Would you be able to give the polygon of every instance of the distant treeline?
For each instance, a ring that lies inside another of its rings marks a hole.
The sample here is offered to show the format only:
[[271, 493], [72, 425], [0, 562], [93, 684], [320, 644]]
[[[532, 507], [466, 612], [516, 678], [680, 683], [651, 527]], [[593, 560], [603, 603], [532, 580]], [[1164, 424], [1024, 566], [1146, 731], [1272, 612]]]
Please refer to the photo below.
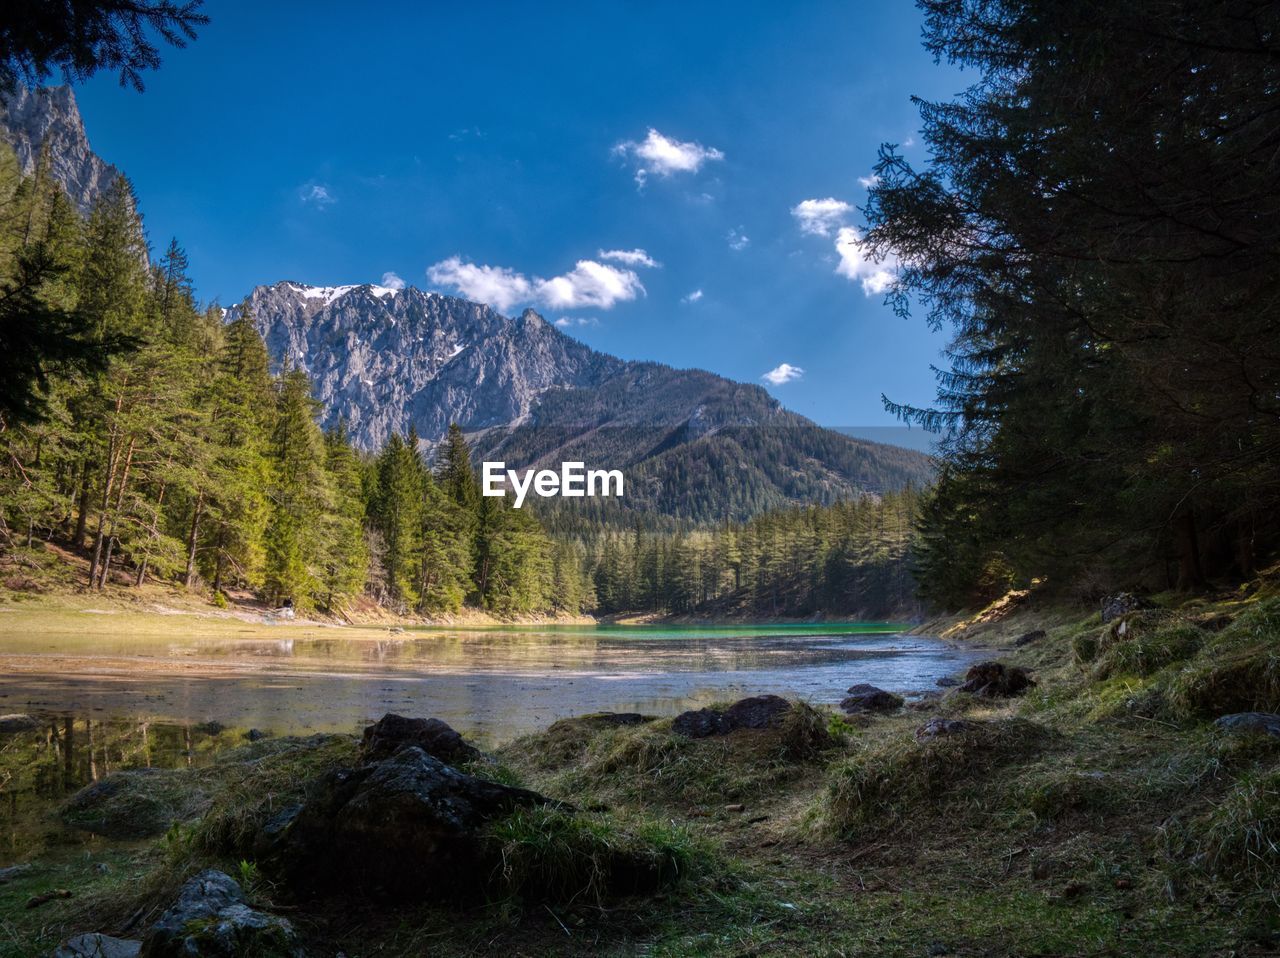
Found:
[[216, 599], [233, 589], [248, 589], [271, 603], [338, 611], [364, 593], [401, 612], [442, 613], [471, 605], [502, 614], [627, 610], [793, 615], [815, 611], [901, 608], [909, 599], [905, 561], [914, 494], [768, 514], [745, 524], [697, 531], [617, 531], [590, 519], [550, 536], [531, 509], [514, 510], [504, 498], [482, 497], [462, 431], [452, 428], [431, 468], [421, 459], [416, 436], [393, 437], [377, 456], [361, 456], [340, 427], [322, 433], [309, 379], [300, 369], [271, 374], [268, 353], [247, 311], [225, 324], [221, 309], [198, 307], [183, 251], [176, 241], [153, 263], [131, 187], [123, 176], [109, 185], [86, 218], [78, 214], [43, 162], [25, 177], [7, 147], [0, 150], [0, 319], [8, 350], [0, 418], [0, 547], [12, 554], [41, 540], [56, 541], [88, 557], [87, 585], [95, 590], [122, 578], [139, 586], [149, 578], [210, 587]]
[[917, 608], [916, 585], [910, 571], [913, 528], [919, 510], [920, 494], [910, 489], [880, 498], [868, 497], [829, 505], [787, 509], [766, 513], [744, 523], [673, 533], [603, 531], [585, 535], [581, 563], [590, 573], [583, 595], [599, 613], [637, 612], [740, 617], [802, 617], [815, 614], [856, 615], [875, 618], [909, 614]]

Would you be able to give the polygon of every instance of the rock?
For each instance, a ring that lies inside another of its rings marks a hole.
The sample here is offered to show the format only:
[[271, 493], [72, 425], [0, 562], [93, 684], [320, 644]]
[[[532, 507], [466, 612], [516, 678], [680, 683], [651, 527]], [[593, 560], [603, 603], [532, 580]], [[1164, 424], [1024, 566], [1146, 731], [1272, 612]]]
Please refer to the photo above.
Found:
[[1123, 592], [1102, 598], [1101, 607], [1101, 615], [1103, 623], [1109, 623], [1131, 612], [1152, 608], [1152, 604], [1147, 600], [1131, 593]]
[[250, 742], [256, 742], [269, 737], [270, 733], [254, 728], [250, 728], [245, 734], [244, 738]]
[[13, 91], [0, 97], [0, 139], [6, 139], [14, 149], [23, 172], [32, 176], [41, 157], [49, 164], [48, 175], [62, 185], [82, 215], [87, 216], [95, 200], [108, 189], [119, 172], [96, 155], [90, 147], [74, 95], [70, 86], [28, 88], [18, 83]]
[[0, 869], [0, 885], [24, 876], [34, 870], [30, 864], [18, 864]]
[[205, 735], [216, 736], [226, 730], [226, 726], [217, 721], [209, 721], [197, 724], [192, 727], [192, 731]]
[[676, 716], [672, 723], [672, 731], [689, 738], [701, 738], [717, 735], [725, 735], [732, 730], [727, 725], [722, 712], [711, 708], [687, 711]]
[[139, 954], [143, 958], [191, 958], [202, 956], [233, 958], [244, 955], [253, 955], [265, 958], [301, 958], [303, 953], [294, 930], [287, 920], [250, 907], [240, 886], [224, 872], [208, 869], [183, 884], [177, 900], [165, 912], [144, 938]]
[[848, 713], [863, 712], [884, 712], [896, 710], [904, 704], [903, 698], [895, 694], [869, 684], [862, 683], [851, 686], [847, 691], [847, 697], [841, 701], [840, 708]]
[[40, 728], [40, 722], [31, 716], [19, 713], [13, 714], [0, 715], [0, 734], [14, 734], [24, 732], [33, 731]]
[[303, 807], [300, 803], [284, 808], [267, 821], [254, 836], [253, 846], [255, 861], [269, 861], [275, 859], [281, 851], [289, 829]]
[[950, 676], [937, 679], [935, 684], [939, 687], [944, 688], [961, 686], [962, 682], [961, 680]]
[[310, 797], [272, 843], [275, 853], [265, 864], [296, 888], [339, 887], [348, 890], [359, 887], [396, 897], [420, 897], [425, 889], [458, 895], [480, 889], [498, 864], [484, 833], [488, 824], [518, 809], [553, 804], [552, 800], [532, 791], [489, 782], [464, 773], [410, 744], [382, 761], [330, 772], [312, 786]]
[[778, 695], [763, 695], [742, 699], [732, 704], [724, 714], [732, 729], [763, 729], [775, 726], [782, 715], [791, 710], [791, 703]]
[[184, 771], [151, 768], [141, 768], [112, 773], [75, 793], [60, 810], [62, 821], [70, 827], [111, 838], [128, 839], [152, 837], [162, 834], [173, 824], [197, 817], [209, 808], [210, 798]]
[[65, 941], [53, 952], [53, 958], [134, 958], [140, 954], [141, 941], [116, 938], [99, 933], [79, 934]]
[[959, 687], [960, 691], [988, 697], [1010, 697], [1018, 695], [1035, 684], [1025, 669], [1018, 667], [1010, 667], [998, 662], [991, 661], [974, 665], [966, 672], [966, 681]]
[[364, 730], [361, 757], [363, 762], [376, 762], [391, 756], [403, 746], [413, 746], [445, 763], [453, 764], [478, 758], [481, 753], [449, 725], [438, 719], [407, 718], [393, 713], [387, 713], [378, 722]]
[[1047, 635], [1046, 631], [1042, 629], [1026, 632], [1014, 642], [1015, 647], [1021, 647], [1043, 640]]
[[1225, 715], [1215, 720], [1214, 724], [1219, 729], [1232, 734], [1254, 734], [1280, 738], [1280, 714], [1263, 712], [1244, 712]]
[[791, 705], [787, 700], [775, 695], [765, 695], [745, 698], [734, 703], [726, 709], [705, 708], [682, 713], [673, 720], [672, 731], [690, 738], [702, 738], [714, 735], [724, 735], [739, 729], [763, 729], [775, 726], [782, 715], [791, 710]]
[[957, 735], [962, 735], [976, 730], [978, 726], [972, 722], [964, 720], [934, 717], [915, 730], [914, 737], [919, 743]]

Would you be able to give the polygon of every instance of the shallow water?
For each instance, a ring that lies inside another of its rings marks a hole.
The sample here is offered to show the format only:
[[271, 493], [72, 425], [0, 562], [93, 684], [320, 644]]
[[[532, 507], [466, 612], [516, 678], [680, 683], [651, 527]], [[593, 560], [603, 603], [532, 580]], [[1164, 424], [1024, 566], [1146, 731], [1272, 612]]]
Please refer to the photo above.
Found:
[[899, 692], [932, 688], [937, 678], [963, 668], [972, 657], [935, 639], [903, 635], [886, 623], [853, 625], [730, 627], [525, 627], [474, 629], [426, 629], [392, 633], [384, 629], [302, 629], [247, 626], [241, 637], [94, 635], [90, 629], [70, 635], [0, 636], [0, 711], [183, 723], [210, 722], [287, 734], [309, 731], [353, 731], [389, 711], [440, 718], [490, 745], [545, 727], [559, 718], [605, 709], [667, 715], [714, 701], [767, 692], [803, 698], [815, 703], [836, 703], [850, 684], [866, 681]]

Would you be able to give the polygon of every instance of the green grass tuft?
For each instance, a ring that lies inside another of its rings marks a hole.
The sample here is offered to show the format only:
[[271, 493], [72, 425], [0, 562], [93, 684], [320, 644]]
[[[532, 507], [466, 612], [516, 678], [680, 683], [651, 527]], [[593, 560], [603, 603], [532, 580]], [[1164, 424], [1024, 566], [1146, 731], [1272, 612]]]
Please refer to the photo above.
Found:
[[520, 811], [491, 825], [486, 836], [496, 845], [501, 865], [491, 879], [491, 888], [496, 897], [545, 902], [602, 904], [619, 896], [650, 893], [713, 869], [713, 857], [686, 829], [650, 821], [624, 826], [605, 816], [573, 813], [550, 807]]
[[1042, 726], [1022, 719], [1006, 719], [987, 722], [973, 722], [966, 732], [920, 742], [912, 736], [901, 736], [875, 745], [831, 768], [825, 792], [815, 809], [815, 823], [821, 832], [849, 837], [866, 829], [892, 824], [917, 809], [946, 802], [949, 792], [956, 784], [980, 778], [996, 766], [1028, 757], [1042, 750], [1050, 736]]

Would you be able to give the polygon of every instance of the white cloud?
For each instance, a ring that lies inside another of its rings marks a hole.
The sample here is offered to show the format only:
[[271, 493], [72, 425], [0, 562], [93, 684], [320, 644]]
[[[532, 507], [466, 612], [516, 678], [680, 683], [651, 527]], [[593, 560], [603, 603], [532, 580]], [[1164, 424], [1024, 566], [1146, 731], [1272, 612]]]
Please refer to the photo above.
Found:
[[706, 147], [695, 141], [681, 141], [665, 136], [655, 129], [650, 128], [645, 139], [639, 142], [625, 141], [616, 145], [613, 152], [617, 155], [631, 159], [635, 165], [635, 179], [638, 186], [643, 187], [650, 175], [666, 178], [676, 173], [696, 173], [706, 162], [723, 160], [724, 154], [718, 149]]
[[762, 375], [762, 379], [776, 386], [800, 379], [804, 373], [804, 369], [784, 362]]
[[590, 260], [581, 260], [567, 273], [547, 279], [526, 276], [508, 268], [474, 264], [454, 256], [428, 267], [427, 276], [436, 285], [450, 287], [469, 299], [488, 304], [505, 313], [518, 305], [535, 304], [560, 310], [586, 308], [609, 309], [617, 303], [633, 300], [646, 292], [636, 272]]
[[681, 303], [690, 304], [698, 302], [703, 298], [704, 294], [703, 289], [699, 288], [694, 290], [682, 298]]
[[746, 248], [750, 243], [749, 237], [743, 232], [743, 228], [740, 226], [736, 228], [730, 229], [726, 235], [726, 240], [730, 248], [735, 251], [740, 251]]
[[318, 208], [323, 209], [336, 202], [336, 198], [332, 194], [327, 185], [315, 183], [308, 183], [299, 188], [298, 194], [302, 203], [313, 205]]
[[560, 317], [554, 321], [554, 325], [560, 328], [580, 327], [589, 326], [599, 326], [599, 319], [595, 317]]
[[867, 189], [869, 189], [879, 184], [880, 180], [879, 176], [875, 174], [871, 174], [864, 177], [858, 177], [858, 181], [861, 186]]
[[514, 306], [531, 301], [533, 297], [534, 286], [527, 277], [503, 267], [493, 267], [464, 262], [456, 255], [427, 268], [427, 276], [432, 283], [452, 288], [470, 300], [485, 303], [503, 312], [510, 311]]
[[573, 309], [587, 307], [605, 309], [611, 308], [616, 302], [633, 300], [645, 291], [636, 272], [603, 264], [590, 260], [579, 260], [571, 272], [550, 279], [537, 281], [536, 290], [538, 301], [554, 309]]
[[796, 220], [803, 233], [821, 236], [829, 236], [838, 228], [843, 225], [847, 216], [854, 211], [852, 205], [832, 197], [821, 199], [805, 199], [790, 210], [791, 214]]
[[393, 271], [387, 271], [382, 275], [381, 285], [390, 289], [397, 290], [402, 290], [406, 287], [406, 283], [398, 274]]
[[860, 282], [866, 296], [883, 294], [895, 281], [897, 262], [893, 257], [877, 260], [868, 256], [862, 237], [855, 228], [846, 226], [838, 231], [835, 246], [839, 259], [836, 272], [855, 282]]
[[903, 146], [909, 148], [914, 146], [916, 141], [913, 136], [908, 136], [904, 142]]
[[631, 250], [598, 250], [599, 259], [621, 262], [630, 266], [642, 266], [652, 268], [659, 268], [661, 264], [656, 261], [643, 249], [638, 248]]

